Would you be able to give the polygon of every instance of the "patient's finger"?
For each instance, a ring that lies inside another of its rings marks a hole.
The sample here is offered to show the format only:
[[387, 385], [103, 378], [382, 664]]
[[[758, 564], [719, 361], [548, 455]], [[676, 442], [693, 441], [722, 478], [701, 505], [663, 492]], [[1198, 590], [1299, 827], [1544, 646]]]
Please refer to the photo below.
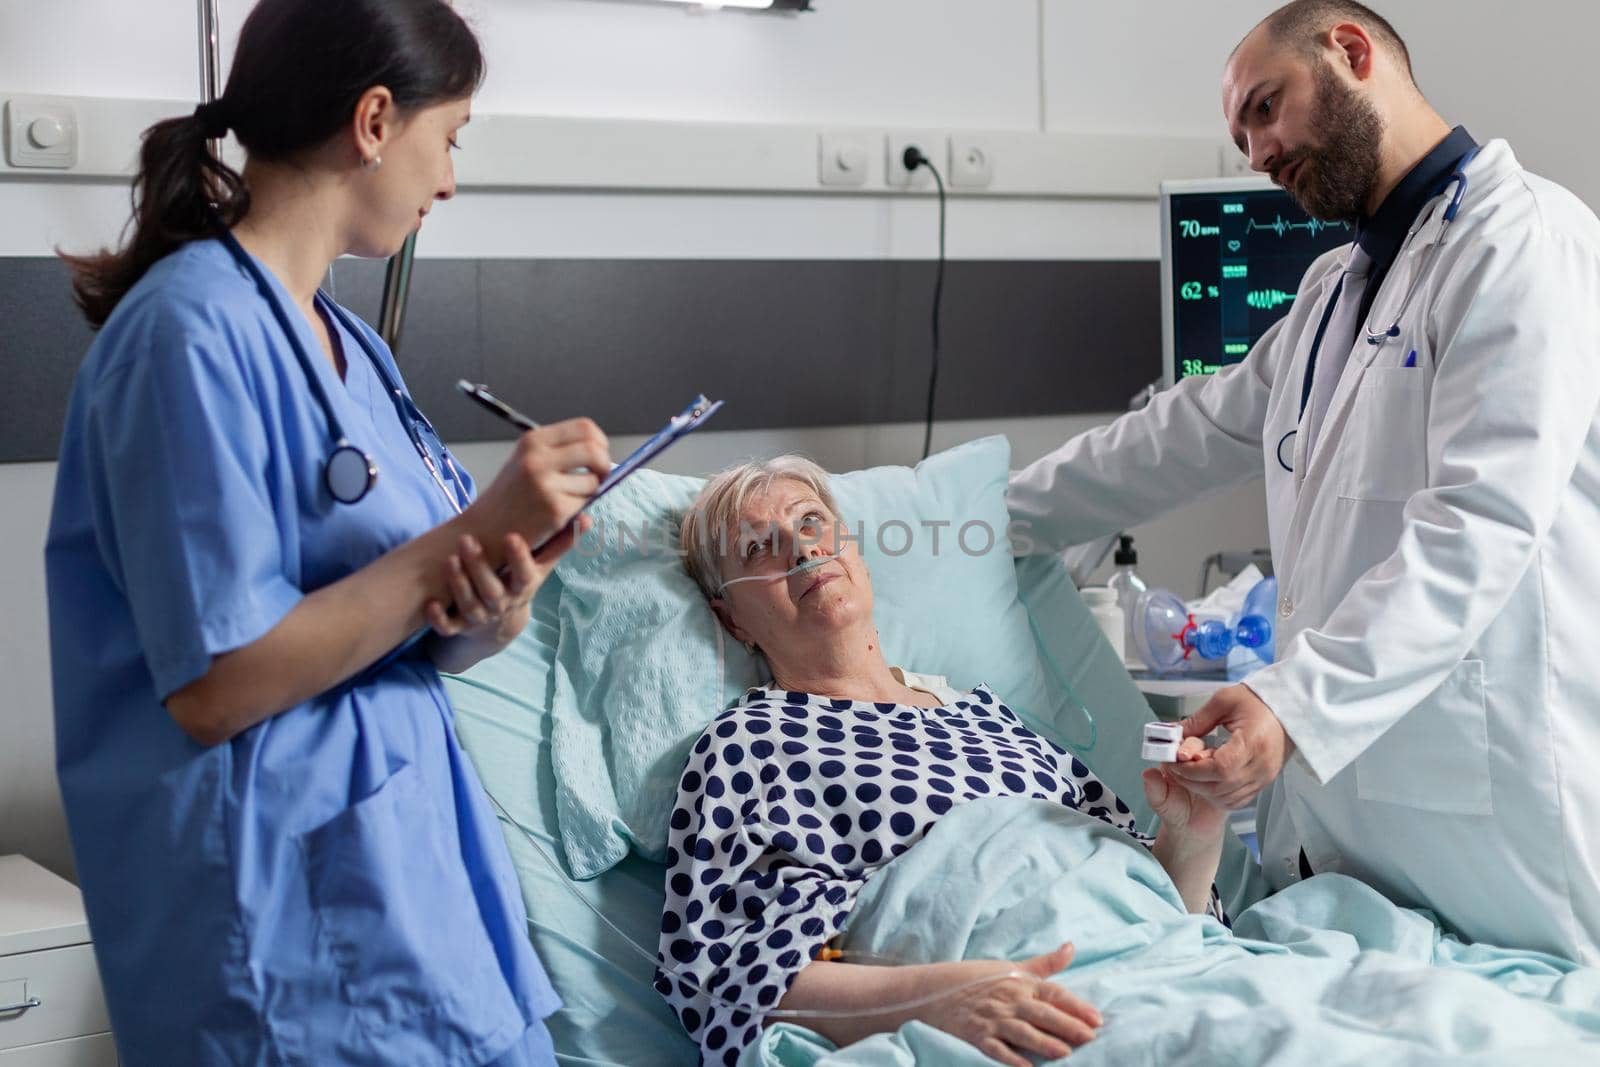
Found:
[[976, 1047], [989, 1058], [1012, 1067], [1034, 1067], [1029, 1061], [1016, 1053], [1000, 1039], [995, 1037], [989, 1037], [981, 1041]]
[[1082, 1021], [1092, 1028], [1097, 1028], [1104, 1023], [1103, 1017], [1099, 1011], [1064, 987], [1052, 982], [1048, 982], [1041, 985], [1036, 995], [1038, 999]]
[[[1019, 1016], [1042, 1033], [1074, 1047], [1092, 1041], [1095, 1036], [1095, 1029], [1083, 1021], [1042, 1000], [1031, 1000], [1020, 1006]], [[1064, 1056], [1065, 1052], [1040, 1050], [1053, 1057]]]
[[1075, 948], [1071, 942], [1065, 942], [1055, 949], [1021, 962], [1019, 966], [1022, 970], [1041, 978], [1046, 978], [1067, 969], [1071, 962], [1075, 953]]
[[1190, 762], [1195, 760], [1208, 758], [1212, 750], [1208, 749], [1203, 739], [1198, 737], [1186, 737], [1180, 744], [1178, 751], [1178, 762]]
[[1169, 779], [1154, 768], [1147, 768], [1141, 772], [1141, 779], [1147, 801], [1159, 815], [1166, 805], [1170, 788]]
[[1000, 1021], [996, 1028], [997, 1035], [1013, 1050], [1024, 1053], [1033, 1053], [1054, 1059], [1070, 1055], [1073, 1048], [1069, 1043], [1042, 1031], [1020, 1018], [1011, 1018]]

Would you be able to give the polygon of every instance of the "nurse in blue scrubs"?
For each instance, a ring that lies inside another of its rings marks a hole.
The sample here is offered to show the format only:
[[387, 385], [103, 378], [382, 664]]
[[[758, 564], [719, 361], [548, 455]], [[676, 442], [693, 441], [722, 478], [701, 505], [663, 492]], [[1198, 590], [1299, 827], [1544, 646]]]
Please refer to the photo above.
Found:
[[[497, 822], [456, 740], [438, 669], [459, 670], [505, 646], [526, 622], [531, 595], [580, 530], [568, 522], [609, 465], [604, 436], [582, 418], [524, 434], [493, 482], [478, 495], [411, 402], [389, 351], [372, 331], [317, 292], [338, 255], [388, 256], [455, 187], [450, 153], [484, 69], [470, 28], [441, 0], [261, 0], [243, 26], [230, 78], [220, 100], [146, 131], [128, 240], [122, 249], [70, 259], [79, 301], [99, 334], [76, 379], [61, 452], [47, 554], [59, 776], [102, 978], [123, 1065], [545, 1064], [554, 1061], [543, 1020], [560, 1005], [527, 938], [523, 905]], [[242, 174], [211, 158], [206, 142], [231, 130], [248, 153]], [[429, 635], [394, 659], [385, 655], [422, 629]], [[528, 547], [564, 529], [536, 558]]]

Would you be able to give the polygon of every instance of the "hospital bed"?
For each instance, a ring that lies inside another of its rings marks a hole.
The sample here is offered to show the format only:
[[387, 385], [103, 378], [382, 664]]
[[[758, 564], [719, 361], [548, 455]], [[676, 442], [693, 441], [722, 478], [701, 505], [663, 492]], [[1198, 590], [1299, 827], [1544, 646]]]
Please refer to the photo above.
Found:
[[[607, 923], [654, 951], [663, 899], [663, 867], [649, 859], [649, 832], [632, 842], [624, 824], [642, 817], [593, 782], [620, 774], [621, 761], [674, 782], [682, 757], [673, 751], [623, 757], [644, 720], [619, 718], [605, 737], [607, 684], [657, 685], [662, 717], [689, 741], [720, 708], [703, 700], [684, 703], [685, 663], [652, 660], [697, 655], [718, 691], [736, 694], [749, 670], [721, 641], [699, 595], [655, 544], [655, 561], [624, 537], [592, 558], [568, 557], [537, 595], [528, 629], [506, 652], [447, 682], [461, 740], [501, 813], [529, 915], [530, 936], [566, 1006], [548, 1021], [561, 1062], [573, 1064], [695, 1064], [698, 1052], [652, 985], [653, 967]], [[1241, 1062], [1294, 1062], [1314, 1047], [1332, 1063], [1393, 1057], [1390, 1045], [1371, 1046], [1391, 1023], [1386, 1005], [1417, 1008], [1401, 1046], [1422, 1062], [1458, 1062], [1475, 1041], [1492, 1052], [1525, 1047], [1547, 1062], [1571, 1062], [1575, 1048], [1599, 1061], [1600, 975], [1534, 954], [1468, 948], [1440, 936], [1427, 917], [1395, 908], [1346, 878], [1308, 881], [1299, 897], [1280, 893], [1247, 917], [1250, 953], [1235, 950], [1232, 934], [1215, 925], [1166, 930], [1153, 943], [1213, 944], [1245, 971], [1219, 983], [1220, 962], [1180, 966], [1170, 954], [1147, 978], [1123, 958], [1098, 971], [1091, 993], [1113, 1000], [1138, 1029], [1109, 1012], [1103, 1037], [1071, 1060], [1176, 1062], [1185, 1047]], [[868, 537], [862, 548], [872, 567], [879, 625], [890, 662], [947, 675], [959, 686], [988, 680], [1001, 693], [1041, 686], [1018, 711], [1059, 743], [1077, 746], [1094, 771], [1150, 824], [1138, 778], [1140, 733], [1151, 712], [1055, 557], [957, 556], [938, 560], [885, 554]], [[986, 439], [930, 458], [915, 471], [889, 467], [834, 479], [845, 519], [899, 515], [1004, 518], [1003, 494], [1009, 454], [1003, 439]], [[600, 509], [599, 523], [666, 522], [698, 491], [699, 481], [642, 472]], [[839, 1063], [943, 1062], [955, 1053], [927, 1031], [883, 1036], [851, 1047]], [[1230, 834], [1217, 883], [1230, 914], [1238, 916], [1264, 895], [1264, 881], [1245, 847]], [[812, 1063], [827, 1046], [781, 1025], [778, 1040], [747, 1051], [744, 1063]], [[972, 666], [1020, 627], [1027, 636], [998, 671]], [[940, 603], [973, 603], [975, 581], [994, 585], [977, 617], [938, 615]], [[1471, 986], [1416, 989], [1417, 953], [1454, 981]], [[1524, 1024], [1486, 1021], [1512, 1004], [1536, 1002], [1543, 1013]], [[942, 654], [927, 625], [908, 624], [896, 614], [925, 619], [930, 611], [950, 642]], [[934, 852], [931, 835], [889, 869], [926, 852], [926, 861], [963, 862]], [[649, 639], [651, 627], [671, 629], [673, 651]], [[1351, 996], [1348, 1019], [1327, 999]], [[1304, 997], [1270, 1003], [1298, 983]], [[656, 603], [642, 614], [627, 608], [636, 598]], [[884, 892], [916, 892], [903, 877]], [[910, 657], [935, 654], [961, 662], [928, 662]], [[930, 565], [953, 576], [931, 582]], [[1091, 730], [1078, 706], [1093, 709]]]

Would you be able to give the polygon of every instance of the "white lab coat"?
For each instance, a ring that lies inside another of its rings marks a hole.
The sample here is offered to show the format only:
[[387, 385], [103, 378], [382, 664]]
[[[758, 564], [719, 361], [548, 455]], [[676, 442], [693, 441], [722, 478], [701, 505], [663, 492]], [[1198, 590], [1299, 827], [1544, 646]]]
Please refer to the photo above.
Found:
[[[1309, 269], [1289, 315], [1266, 334], [1241, 365], [1161, 393], [1148, 407], [1080, 436], [1013, 477], [1008, 503], [1040, 551], [1078, 543], [1148, 519], [1204, 493], [1265, 473], [1271, 542], [1280, 591], [1278, 660], [1246, 683], [1279, 717], [1298, 750], [1258, 807], [1265, 872], [1275, 889], [1294, 881], [1301, 847], [1317, 872], [1337, 871], [1361, 878], [1403, 905], [1428, 907], [1463, 937], [1600, 961], [1600, 410], [1600, 220], [1568, 191], [1522, 170], [1505, 142], [1495, 141], [1470, 164], [1468, 192], [1393, 341], [1377, 348], [1358, 335], [1307, 462], [1304, 427], [1291, 441], [1293, 473], [1278, 461], [1278, 443], [1297, 425], [1308, 349], [1349, 249], [1328, 253]], [[1439, 232], [1444, 199], [1434, 200], [1416, 240], [1401, 252], [1373, 303], [1371, 322], [1386, 328]]]

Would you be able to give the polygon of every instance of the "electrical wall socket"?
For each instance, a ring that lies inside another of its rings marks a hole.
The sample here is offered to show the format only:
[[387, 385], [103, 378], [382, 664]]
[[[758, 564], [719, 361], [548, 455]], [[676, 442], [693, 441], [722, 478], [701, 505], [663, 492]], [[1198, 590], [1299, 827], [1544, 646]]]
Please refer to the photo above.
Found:
[[952, 187], [963, 188], [986, 188], [994, 181], [994, 158], [992, 150], [977, 136], [955, 134], [949, 138], [948, 178]]
[[944, 136], [936, 131], [891, 131], [886, 138], [886, 181], [891, 188], [910, 189], [931, 188], [934, 184], [931, 174], [922, 166], [913, 171], [908, 171], [904, 164], [904, 152], [907, 147], [916, 146], [936, 167], [942, 164]]
[[862, 133], [826, 132], [819, 135], [819, 181], [825, 186], [859, 187], [867, 184], [874, 164], [873, 137]]

